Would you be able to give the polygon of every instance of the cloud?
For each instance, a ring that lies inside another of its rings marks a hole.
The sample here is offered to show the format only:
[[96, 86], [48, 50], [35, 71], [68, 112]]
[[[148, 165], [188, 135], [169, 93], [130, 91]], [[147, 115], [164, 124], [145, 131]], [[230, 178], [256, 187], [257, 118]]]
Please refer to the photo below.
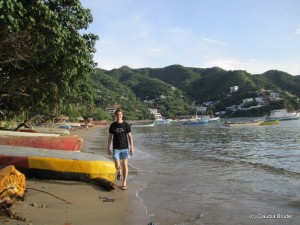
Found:
[[208, 38], [202, 38], [202, 41], [208, 43], [208, 44], [219, 45], [225, 45], [226, 43], [222, 41], [212, 39]]
[[222, 58], [224, 59], [219, 59], [209, 60], [205, 62], [201, 65], [201, 67], [206, 68], [214, 67], [216, 66], [226, 70], [237, 70], [242, 68], [241, 65], [241, 64], [238, 60], [226, 58]]
[[158, 47], [148, 47], [147, 49], [150, 54], [152, 55], [156, 55], [164, 52], [164, 48]]
[[297, 35], [300, 35], [300, 28], [297, 28], [295, 32]]
[[286, 72], [292, 75], [299, 75], [300, 67], [299, 63], [295, 62], [284, 62], [268, 61], [264, 61], [252, 58], [250, 59], [241, 60], [233, 58], [220, 58], [218, 59], [212, 60], [208, 60], [201, 64], [202, 69], [203, 68], [208, 68], [217, 66], [225, 70], [245, 70], [249, 73], [254, 74], [261, 74], [269, 70], [273, 69]]

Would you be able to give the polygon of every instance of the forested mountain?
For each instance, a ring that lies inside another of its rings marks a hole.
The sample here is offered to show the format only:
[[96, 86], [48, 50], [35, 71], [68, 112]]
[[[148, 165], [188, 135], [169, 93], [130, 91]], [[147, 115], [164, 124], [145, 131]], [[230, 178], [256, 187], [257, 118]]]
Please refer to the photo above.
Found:
[[[67, 1], [31, 1], [30, 5], [27, 0], [0, 0], [1, 11], [0, 24], [0, 128], [7, 125], [11, 122], [18, 122], [23, 126], [32, 122], [54, 121], [59, 120], [62, 115], [74, 120], [78, 117], [92, 117], [96, 119], [112, 119], [111, 115], [107, 112], [107, 108], [122, 108], [125, 112], [126, 119], [141, 119], [150, 118], [147, 108], [155, 108], [165, 117], [176, 117], [195, 114], [198, 106], [207, 106], [209, 113], [226, 111], [225, 116], [248, 116], [267, 114], [271, 109], [286, 108], [290, 110], [299, 109], [300, 85], [300, 76], [292, 76], [284, 72], [272, 70], [262, 74], [253, 75], [245, 71], [227, 71], [217, 67], [209, 68], [197, 68], [172, 65], [161, 68], [147, 68], [133, 69], [126, 66], [108, 71], [101, 69], [95, 69], [96, 65], [93, 58], [96, 51], [95, 46], [98, 36], [91, 33], [84, 33], [93, 19], [91, 11], [83, 7], [79, 0]], [[245, 99], [256, 97], [264, 98], [267, 102], [259, 105], [257, 101], [246, 104], [244, 109], [254, 110], [244, 110], [242, 114], [231, 113], [227, 108], [242, 104]], [[233, 93], [229, 91], [231, 86], [239, 86], [238, 91]], [[272, 99], [273, 94], [280, 97]]]
[[[214, 112], [224, 110], [228, 107], [235, 104], [240, 104], [246, 98], [254, 98], [259, 96], [262, 90], [269, 90], [279, 94], [281, 99], [279, 102], [271, 104], [258, 112], [248, 112], [249, 116], [266, 114], [272, 109], [285, 107], [291, 110], [298, 110], [300, 107], [300, 76], [293, 76], [284, 72], [271, 70], [264, 73], [254, 75], [242, 70], [231, 71], [227, 71], [217, 67], [203, 69], [199, 68], [186, 67], [179, 65], [173, 65], [162, 68], [148, 68], [132, 69], [126, 66], [108, 71], [107, 70], [97, 69], [95, 74], [92, 75], [93, 87], [98, 91], [95, 99], [98, 106], [105, 108], [110, 105], [115, 104], [126, 112], [128, 119], [143, 118], [147, 118], [147, 108], [157, 108], [165, 117], [177, 117], [195, 113], [195, 107], [200, 106], [205, 102], [214, 102], [209, 108], [210, 112]], [[236, 93], [230, 93], [230, 87], [238, 85], [239, 89]]]

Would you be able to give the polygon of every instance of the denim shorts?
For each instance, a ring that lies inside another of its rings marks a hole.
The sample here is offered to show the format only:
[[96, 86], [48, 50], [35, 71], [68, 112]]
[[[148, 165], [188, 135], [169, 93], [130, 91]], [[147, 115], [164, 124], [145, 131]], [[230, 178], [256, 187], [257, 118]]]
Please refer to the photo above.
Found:
[[130, 158], [130, 153], [128, 148], [126, 149], [113, 149], [113, 159], [115, 160], [119, 160], [126, 159]]

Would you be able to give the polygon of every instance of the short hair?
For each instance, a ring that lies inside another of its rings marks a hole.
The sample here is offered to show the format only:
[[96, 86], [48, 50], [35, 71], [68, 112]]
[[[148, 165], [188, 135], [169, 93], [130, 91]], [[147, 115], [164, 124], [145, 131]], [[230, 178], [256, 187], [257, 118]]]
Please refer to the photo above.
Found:
[[119, 111], [120, 112], [122, 113], [122, 110], [121, 109], [117, 109], [114, 114], [115, 114], [115, 117]]

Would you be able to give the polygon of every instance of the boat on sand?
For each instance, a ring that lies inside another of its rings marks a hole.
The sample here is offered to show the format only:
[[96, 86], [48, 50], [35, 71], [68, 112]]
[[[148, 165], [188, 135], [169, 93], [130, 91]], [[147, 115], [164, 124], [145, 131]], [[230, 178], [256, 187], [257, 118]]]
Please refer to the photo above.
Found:
[[40, 148], [56, 150], [77, 151], [81, 151], [83, 144], [83, 139], [78, 135], [73, 135], [69, 136], [0, 136], [0, 145], [21, 146], [25, 147]]
[[23, 132], [8, 130], [0, 130], [0, 136], [18, 136], [16, 137], [23, 136], [29, 137], [32, 136], [40, 136], [57, 137], [61, 135], [57, 134], [42, 133], [32, 132]]
[[21, 132], [38, 133], [56, 134], [61, 135], [70, 135], [70, 131], [65, 128], [51, 127], [34, 127], [30, 129], [26, 128], [18, 130]]
[[24, 173], [26, 177], [41, 179], [67, 180], [82, 181], [89, 181], [98, 178], [114, 181], [116, 172], [114, 162], [111, 160], [98, 154], [80, 152], [52, 150], [23, 147], [5, 146], [6, 147], [1, 146], [0, 155], [0, 167], [4, 168], [5, 167], [11, 165], [15, 166], [20, 172]]

